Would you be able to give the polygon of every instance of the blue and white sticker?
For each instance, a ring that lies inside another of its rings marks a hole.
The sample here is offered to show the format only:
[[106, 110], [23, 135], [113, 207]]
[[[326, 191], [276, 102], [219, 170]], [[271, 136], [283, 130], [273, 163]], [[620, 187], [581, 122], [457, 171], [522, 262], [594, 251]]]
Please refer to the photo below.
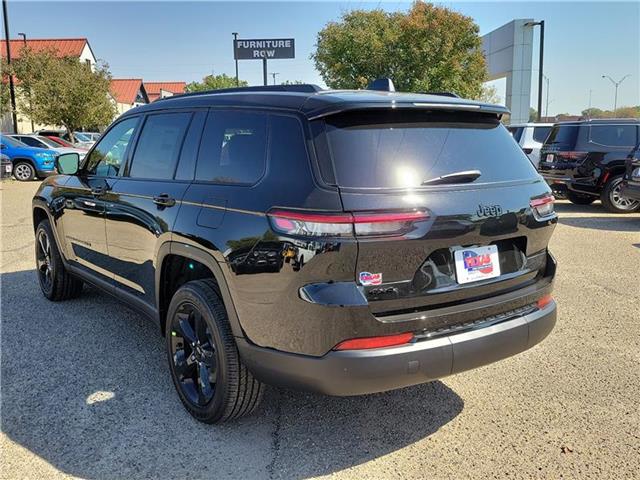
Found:
[[367, 286], [378, 285], [382, 284], [382, 273], [360, 272], [359, 277], [360, 282], [363, 286]]

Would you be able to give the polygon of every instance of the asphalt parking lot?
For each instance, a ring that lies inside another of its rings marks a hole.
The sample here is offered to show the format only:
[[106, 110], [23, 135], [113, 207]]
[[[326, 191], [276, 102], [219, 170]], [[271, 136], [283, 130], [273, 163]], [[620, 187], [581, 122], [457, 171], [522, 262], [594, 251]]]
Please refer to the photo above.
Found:
[[80, 299], [52, 304], [41, 296], [35, 275], [30, 204], [38, 183], [1, 182], [1, 395], [0, 478], [58, 478], [77, 477], [93, 479], [151, 478], [305, 478], [331, 476], [338, 478], [636, 478], [640, 469], [640, 333], [640, 214], [623, 216], [606, 213], [598, 203], [585, 208], [562, 202], [556, 207], [561, 218], [550, 246], [559, 263], [555, 294], [560, 309], [557, 327], [542, 344], [514, 358], [437, 382], [393, 392], [362, 397], [334, 398], [269, 387], [262, 407], [254, 416], [220, 426], [207, 426], [194, 421], [181, 406], [169, 376], [162, 339], [154, 324], [107, 296], [88, 288]]

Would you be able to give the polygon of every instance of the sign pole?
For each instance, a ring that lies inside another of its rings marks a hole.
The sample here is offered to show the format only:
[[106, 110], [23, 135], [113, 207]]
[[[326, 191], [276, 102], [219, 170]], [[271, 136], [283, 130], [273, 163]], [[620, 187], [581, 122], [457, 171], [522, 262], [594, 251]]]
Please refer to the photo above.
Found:
[[266, 86], [268, 85], [267, 78], [267, 61], [266, 57], [263, 57], [263, 82], [264, 86]]

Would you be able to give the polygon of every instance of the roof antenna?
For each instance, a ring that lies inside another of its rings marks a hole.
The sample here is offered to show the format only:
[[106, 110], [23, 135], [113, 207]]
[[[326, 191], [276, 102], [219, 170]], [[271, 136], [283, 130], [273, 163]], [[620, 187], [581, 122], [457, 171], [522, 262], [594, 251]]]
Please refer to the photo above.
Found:
[[367, 89], [368, 90], [384, 91], [391, 92], [396, 92], [395, 87], [391, 79], [387, 78], [380, 78], [372, 81], [368, 84]]

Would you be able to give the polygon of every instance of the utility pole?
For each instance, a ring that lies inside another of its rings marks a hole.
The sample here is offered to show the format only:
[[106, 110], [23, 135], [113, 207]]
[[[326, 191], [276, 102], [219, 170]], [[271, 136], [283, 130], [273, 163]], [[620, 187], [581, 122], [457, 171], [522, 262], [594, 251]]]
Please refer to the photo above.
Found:
[[546, 82], [546, 96], [545, 117], [548, 117], [549, 97], [549, 88], [550, 82], [549, 78], [545, 75], [543, 73], [543, 76]]
[[[2, 0], [3, 15], [4, 21], [5, 36], [7, 52], [7, 64], [11, 66], [11, 53], [10, 40], [8, 16], [7, 0]], [[15, 91], [13, 75], [9, 75], [10, 102], [11, 102], [12, 117], [13, 129], [14, 133], [18, 133], [17, 111], [16, 106]]]
[[[32, 97], [30, 85], [27, 93], [29, 100], [29, 115], [31, 127], [31, 132], [34, 132], [35, 130], [33, 118], [33, 114]], [[19, 32], [18, 36], [23, 38], [23, 44], [26, 49], [27, 46], [27, 38], [25, 33]]]
[[236, 45], [238, 34], [238, 32], [233, 32], [232, 34], [234, 38], [234, 44], [233, 42], [234, 48], [235, 69], [235, 75], [236, 87], [240, 86], [239, 85], [238, 60], [236, 54]]
[[265, 57], [263, 57], [263, 85], [266, 86], [268, 85], [267, 76], [267, 58]]
[[273, 72], [271, 73], [273, 80], [273, 85], [276, 85], [276, 76], [280, 74], [277, 72]]
[[542, 96], [543, 72], [544, 48], [544, 27], [546, 21], [542, 20], [538, 22], [528, 22], [523, 25], [528, 26], [540, 26], [540, 36], [539, 59], [539, 66], [538, 89], [537, 116], [537, 121], [541, 122]]
[[627, 74], [618, 81], [616, 82], [613, 78], [608, 75], [602, 75], [602, 78], [606, 78], [608, 79], [614, 84], [615, 88], [614, 105], [614, 110], [613, 108], [614, 116], [617, 109], [617, 104], [618, 88], [626, 78], [630, 76], [630, 74]]

